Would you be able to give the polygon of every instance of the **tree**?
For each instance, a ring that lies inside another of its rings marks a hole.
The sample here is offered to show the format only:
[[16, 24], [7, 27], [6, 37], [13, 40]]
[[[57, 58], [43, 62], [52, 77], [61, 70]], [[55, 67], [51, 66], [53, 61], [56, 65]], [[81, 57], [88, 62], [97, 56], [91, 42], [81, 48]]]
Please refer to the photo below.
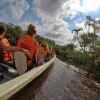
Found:
[[[92, 51], [93, 49], [95, 53], [95, 45], [97, 44], [95, 44], [98, 37], [98, 34], [97, 36], [96, 31], [100, 29], [100, 27], [99, 28], [96, 24], [98, 23], [100, 25], [100, 20], [97, 21], [92, 18], [90, 17], [92, 16], [86, 16], [87, 20], [85, 24], [86, 27], [88, 24], [89, 28], [88, 26], [88, 33], [87, 31], [88, 35], [89, 40], [90, 38], [91, 44], [90, 42], [90, 47], [92, 47]], [[94, 32], [90, 32], [90, 25], [92, 27], [93, 31]]]
[[73, 51], [75, 51], [73, 50], [77, 47], [72, 43], [66, 45], [66, 50]]

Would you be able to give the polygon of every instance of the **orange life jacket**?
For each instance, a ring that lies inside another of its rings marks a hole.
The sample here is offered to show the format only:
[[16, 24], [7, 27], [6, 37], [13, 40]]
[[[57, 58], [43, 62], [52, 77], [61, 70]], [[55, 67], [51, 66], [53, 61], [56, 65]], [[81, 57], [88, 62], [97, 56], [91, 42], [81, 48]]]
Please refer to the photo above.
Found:
[[[0, 55], [2, 55], [2, 61], [4, 62], [10, 60], [14, 59], [13, 58], [12, 53], [8, 51], [1, 48], [0, 49]], [[2, 39], [6, 39], [5, 40], [8, 45], [9, 47], [10, 45], [9, 41], [5, 38]]]
[[44, 48], [44, 47], [40, 46], [37, 48], [37, 52], [40, 53], [41, 53], [46, 57], [48, 51]]
[[26, 49], [29, 50], [30, 54], [30, 58], [32, 59], [28, 60], [28, 65], [29, 67], [32, 61], [33, 56], [35, 56], [34, 53], [36, 49], [39, 45], [38, 41], [37, 41], [33, 38], [29, 36], [25, 35], [21, 35], [17, 44], [18, 47], [21, 47]]
[[37, 65], [38, 66], [42, 64], [39, 62], [39, 57], [38, 59], [39, 55], [39, 54], [43, 54], [44, 58], [45, 61], [45, 58], [47, 55], [48, 50], [41, 46], [40, 45], [37, 49], [37, 63], [36, 61]]

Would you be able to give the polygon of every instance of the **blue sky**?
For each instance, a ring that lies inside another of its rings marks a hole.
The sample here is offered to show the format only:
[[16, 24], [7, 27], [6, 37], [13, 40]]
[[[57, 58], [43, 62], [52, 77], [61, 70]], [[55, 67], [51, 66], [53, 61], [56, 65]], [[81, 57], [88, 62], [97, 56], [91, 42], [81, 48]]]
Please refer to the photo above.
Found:
[[38, 34], [44, 37], [54, 40], [58, 44], [66, 44], [71, 42], [73, 37], [71, 31], [73, 29], [79, 27], [83, 27], [83, 25], [86, 19], [85, 16], [89, 16], [88, 15], [94, 18], [95, 19], [100, 18], [100, 4], [98, 0], [0, 0], [0, 21], [3, 21], [7, 23], [12, 23], [16, 25], [20, 25], [24, 30], [26, 30], [28, 25], [31, 23], [36, 25], [37, 26]]

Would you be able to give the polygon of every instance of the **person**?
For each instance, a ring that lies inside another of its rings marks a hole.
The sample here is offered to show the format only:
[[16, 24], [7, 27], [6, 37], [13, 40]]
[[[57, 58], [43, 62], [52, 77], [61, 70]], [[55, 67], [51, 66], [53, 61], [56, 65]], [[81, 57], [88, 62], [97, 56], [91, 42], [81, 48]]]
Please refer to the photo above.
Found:
[[[5, 35], [7, 30], [5, 26], [1, 25], [0, 26], [0, 62], [8, 64], [7, 63], [8, 61], [13, 60], [13, 57], [12, 52], [16, 51], [20, 51], [24, 52], [28, 57], [30, 55], [28, 50], [25, 49], [20, 47], [10, 46], [10, 45], [9, 41], [5, 38]], [[1, 74], [0, 76], [1, 80], [3, 78]]]
[[45, 63], [48, 51], [48, 45], [44, 42], [42, 42], [39, 47], [38, 47], [36, 51], [37, 51], [37, 66], [39, 66]]
[[35, 51], [36, 49], [39, 45], [38, 41], [35, 39], [37, 33], [35, 25], [31, 24], [28, 26], [28, 28], [26, 34], [20, 36], [19, 41], [18, 39], [17, 45], [18, 47], [22, 47], [28, 50], [29, 50], [30, 54], [30, 57], [28, 59], [28, 69], [32, 69], [30, 68], [34, 67], [35, 59]]
[[5, 38], [6, 31], [7, 31], [6, 27], [0, 25], [0, 56], [1, 54], [0, 59], [1, 62], [5, 62], [11, 60], [13, 60], [13, 56], [11, 52], [17, 51], [21, 51], [24, 52], [28, 57], [30, 55], [29, 51], [25, 49], [20, 47], [10, 46], [10, 45], [9, 41]]
[[54, 49], [51, 47], [49, 47], [49, 57], [53, 57], [55, 54]]
[[47, 61], [51, 59], [49, 58], [51, 58], [53, 53], [53, 50], [50, 46], [49, 48], [49, 52], [47, 54], [47, 58], [46, 56], [47, 60]]

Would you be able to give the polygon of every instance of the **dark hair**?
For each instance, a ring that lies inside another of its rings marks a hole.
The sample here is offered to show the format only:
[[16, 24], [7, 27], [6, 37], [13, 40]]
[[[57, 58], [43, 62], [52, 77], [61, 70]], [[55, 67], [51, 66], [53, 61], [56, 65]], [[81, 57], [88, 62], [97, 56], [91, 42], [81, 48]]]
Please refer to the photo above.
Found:
[[44, 42], [43, 41], [40, 45], [45, 48], [46, 51], [48, 47], [48, 44]]
[[30, 24], [28, 27], [27, 34], [31, 36], [32, 36], [32, 35], [37, 33], [36, 28], [33, 24]]
[[0, 34], [1, 34], [7, 30], [6, 27], [0, 25]]

